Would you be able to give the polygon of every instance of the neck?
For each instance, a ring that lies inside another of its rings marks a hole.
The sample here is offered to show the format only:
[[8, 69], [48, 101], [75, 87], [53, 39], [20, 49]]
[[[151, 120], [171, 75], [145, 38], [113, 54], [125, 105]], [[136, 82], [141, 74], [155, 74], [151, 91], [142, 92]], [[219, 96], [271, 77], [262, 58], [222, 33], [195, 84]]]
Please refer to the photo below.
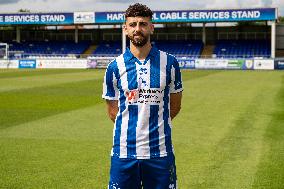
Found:
[[134, 46], [131, 42], [130, 46], [130, 50], [133, 55], [140, 60], [146, 59], [146, 58], [148, 55], [151, 49], [151, 47], [152, 47], [150, 42], [148, 42], [142, 47], [140, 47]]

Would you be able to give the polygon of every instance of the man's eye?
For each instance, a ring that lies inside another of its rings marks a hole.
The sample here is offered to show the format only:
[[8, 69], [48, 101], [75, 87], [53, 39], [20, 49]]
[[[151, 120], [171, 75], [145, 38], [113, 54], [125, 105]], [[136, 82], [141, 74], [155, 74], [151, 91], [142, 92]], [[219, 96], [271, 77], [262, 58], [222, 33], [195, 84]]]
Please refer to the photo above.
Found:
[[134, 23], [130, 23], [129, 26], [131, 27], [135, 27], [137, 25]]

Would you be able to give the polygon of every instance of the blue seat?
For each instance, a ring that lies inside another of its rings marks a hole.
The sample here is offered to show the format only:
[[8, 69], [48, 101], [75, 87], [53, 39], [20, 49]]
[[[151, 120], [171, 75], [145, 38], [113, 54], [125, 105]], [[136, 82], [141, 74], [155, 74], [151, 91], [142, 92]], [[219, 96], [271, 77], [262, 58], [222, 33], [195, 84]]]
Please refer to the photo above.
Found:
[[267, 40], [218, 40], [216, 44], [214, 51], [213, 51], [216, 56], [220, 58], [225, 58], [237, 56], [238, 57], [256, 57], [254, 56], [260, 57], [258, 56], [266, 57], [270, 57], [270, 51], [271, 47], [270, 46], [270, 42]]
[[77, 43], [76, 43], [72, 41], [50, 41], [46, 42], [44, 41], [40, 42], [36, 42], [28, 41], [29, 42], [24, 42], [20, 43], [12, 42], [9, 43], [10, 49], [12, 51], [23, 51], [25, 55], [26, 54], [41, 55], [53, 55], [57, 54], [60, 55], [77, 54], [81, 54], [90, 46], [91, 42], [89, 41], [81, 41]]
[[[199, 57], [201, 55], [203, 47], [203, 44], [201, 40], [181, 41], [156, 40], [158, 41], [153, 41], [152, 44], [156, 46], [159, 50], [165, 51], [176, 56], [195, 56]], [[101, 42], [93, 53], [94, 56], [100, 56], [104, 55], [109, 56], [116, 56], [122, 53], [121, 41], [114, 41], [110, 42]]]

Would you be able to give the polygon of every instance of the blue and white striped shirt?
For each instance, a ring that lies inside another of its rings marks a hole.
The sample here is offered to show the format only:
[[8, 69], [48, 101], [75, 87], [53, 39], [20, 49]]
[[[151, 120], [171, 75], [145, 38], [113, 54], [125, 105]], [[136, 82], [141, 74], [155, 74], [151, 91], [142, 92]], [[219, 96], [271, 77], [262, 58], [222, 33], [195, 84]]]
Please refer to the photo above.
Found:
[[113, 133], [113, 146], [111, 155], [121, 158], [148, 159], [158, 157], [164, 157], [173, 152], [171, 137], [171, 129], [172, 127], [170, 115], [170, 93], [177, 93], [182, 91], [182, 83], [179, 65], [175, 57], [157, 49], [153, 46], [149, 54], [143, 64], [127, 49], [125, 53], [121, 55], [109, 64], [106, 70], [103, 87], [103, 98], [109, 100], [118, 100], [119, 111], [115, 121]]

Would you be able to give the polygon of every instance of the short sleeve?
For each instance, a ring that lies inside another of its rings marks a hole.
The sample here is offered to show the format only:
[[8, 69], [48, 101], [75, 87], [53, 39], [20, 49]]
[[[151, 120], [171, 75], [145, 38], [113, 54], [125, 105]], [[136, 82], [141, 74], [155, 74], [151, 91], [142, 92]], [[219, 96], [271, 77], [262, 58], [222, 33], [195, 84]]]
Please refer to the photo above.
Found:
[[170, 89], [170, 93], [177, 93], [183, 91], [182, 78], [180, 69], [179, 64], [176, 58], [173, 57], [173, 60], [171, 68], [171, 78]]
[[117, 61], [112, 61], [108, 66], [105, 72], [103, 87], [103, 91], [102, 98], [108, 100], [118, 100], [118, 96], [117, 79], [115, 74], [116, 62]]

